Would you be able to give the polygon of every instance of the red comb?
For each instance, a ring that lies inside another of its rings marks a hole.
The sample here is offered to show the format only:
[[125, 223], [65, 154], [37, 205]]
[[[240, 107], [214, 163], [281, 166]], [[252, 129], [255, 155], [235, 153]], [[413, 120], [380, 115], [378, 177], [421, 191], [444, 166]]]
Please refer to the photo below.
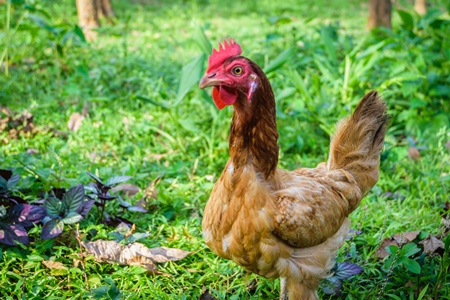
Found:
[[207, 73], [215, 69], [221, 65], [226, 60], [230, 57], [239, 55], [243, 52], [239, 44], [235, 42], [235, 40], [231, 38], [229, 38], [228, 43], [226, 39], [223, 42], [223, 46], [220, 42], [219, 45], [218, 51], [215, 49], [212, 50], [212, 54], [209, 58], [208, 62], [208, 66]]

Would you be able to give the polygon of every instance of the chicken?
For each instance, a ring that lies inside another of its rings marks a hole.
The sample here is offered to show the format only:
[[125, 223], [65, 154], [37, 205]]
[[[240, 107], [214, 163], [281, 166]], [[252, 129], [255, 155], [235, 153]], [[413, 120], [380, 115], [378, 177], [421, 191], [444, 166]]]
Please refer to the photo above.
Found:
[[200, 88], [212, 87], [212, 97], [219, 110], [231, 104], [234, 108], [229, 138], [229, 159], [221, 176], [215, 185], [204, 211], [202, 226], [204, 240], [214, 253], [226, 259], [230, 259], [250, 271], [268, 278], [281, 278], [280, 299], [318, 299], [317, 289], [321, 279], [327, 276], [334, 264], [335, 257], [349, 232], [350, 222], [347, 216], [357, 208], [361, 200], [376, 183], [379, 176], [380, 153], [383, 147], [388, 121], [386, 105], [374, 90], [362, 98], [352, 115], [339, 123], [331, 142], [328, 162], [319, 164], [316, 168], [301, 168], [290, 172], [277, 168], [279, 153], [274, 94], [267, 78], [259, 66], [249, 59], [241, 56], [241, 46], [231, 39], [220, 44], [218, 51], [214, 49], [209, 59], [206, 73], [199, 83]]

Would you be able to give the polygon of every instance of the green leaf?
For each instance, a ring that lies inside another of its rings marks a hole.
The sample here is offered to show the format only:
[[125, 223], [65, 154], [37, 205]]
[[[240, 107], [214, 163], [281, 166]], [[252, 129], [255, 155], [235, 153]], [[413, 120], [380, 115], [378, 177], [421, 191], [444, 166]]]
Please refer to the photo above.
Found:
[[404, 257], [402, 257], [401, 262], [405, 267], [407, 269], [412, 272], [416, 274], [420, 274], [421, 270], [420, 266], [417, 261]]
[[66, 192], [63, 197], [62, 201], [66, 211], [69, 212], [74, 212], [78, 211], [82, 204], [84, 200], [85, 196], [84, 186], [80, 184], [73, 187]]
[[410, 30], [412, 30], [414, 26], [414, 20], [410, 13], [409, 13], [406, 11], [401, 9], [397, 9], [397, 12], [402, 20], [403, 26], [404, 24], [405, 29]]
[[45, 200], [45, 204], [46, 210], [48, 215], [55, 217], [60, 215], [61, 213], [65, 211], [63, 204], [59, 199], [55, 198], [49, 198]]
[[274, 59], [275, 60], [270, 61], [268, 65], [264, 68], [264, 73], [268, 74], [278, 69], [279, 68], [290, 59], [294, 56], [295, 52], [294, 46], [285, 50]]
[[398, 250], [398, 247], [394, 245], [389, 245], [391, 246], [388, 246], [384, 249], [391, 255], [395, 255]]
[[420, 251], [420, 248], [417, 247], [416, 244], [412, 243], [407, 243], [409, 244], [404, 245], [400, 251], [399, 256], [402, 256], [409, 257], [415, 254]]
[[81, 28], [77, 25], [75, 25], [73, 31], [74, 34], [79, 37], [80, 41], [84, 43], [87, 43], [85, 36]]
[[426, 293], [429, 286], [428, 283], [422, 290], [418, 296], [417, 300], [422, 300], [424, 297]]
[[105, 182], [106, 187], [107, 186], [111, 186], [116, 185], [123, 182], [127, 181], [133, 177], [130, 176], [114, 176], [110, 178]]
[[203, 53], [202, 54], [186, 65], [182, 68], [180, 82], [176, 99], [174, 105], [178, 105], [185, 96], [191, 89], [195, 85], [197, 85], [201, 78], [203, 70], [203, 66], [207, 56]]
[[80, 222], [83, 218], [81, 215], [76, 212], [70, 212], [60, 221], [63, 222], [65, 224], [74, 224]]
[[194, 33], [193, 38], [195, 42], [196, 42], [200, 49], [204, 54], [209, 55], [212, 53], [212, 48], [211, 44], [204, 33], [204, 32], [201, 26], [200, 25], [196, 25], [194, 29]]
[[178, 121], [181, 126], [188, 131], [195, 133], [201, 132], [201, 130], [197, 127], [192, 119], [179, 119]]
[[332, 36], [333, 32], [333, 28], [329, 26], [325, 26], [321, 28], [321, 35], [322, 41], [325, 47], [325, 50], [330, 61], [334, 64], [337, 62], [336, 51]]

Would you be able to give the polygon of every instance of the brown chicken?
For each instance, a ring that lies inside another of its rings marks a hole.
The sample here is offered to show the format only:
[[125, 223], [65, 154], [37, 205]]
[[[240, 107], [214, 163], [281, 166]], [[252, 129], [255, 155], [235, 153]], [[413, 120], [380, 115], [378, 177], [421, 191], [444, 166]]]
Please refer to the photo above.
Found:
[[348, 233], [350, 224], [348, 215], [357, 208], [361, 200], [378, 180], [380, 156], [387, 127], [386, 105], [374, 90], [364, 96], [350, 117], [340, 122], [332, 139], [328, 163], [320, 163], [316, 168], [302, 168], [290, 172], [277, 168], [279, 150], [275, 111], [275, 98], [270, 84], [262, 69], [252, 61], [240, 55], [243, 50], [233, 39], [219, 45], [219, 51], [213, 50], [205, 76], [200, 81], [200, 88], [212, 86], [212, 98], [219, 109], [232, 104], [234, 109], [229, 139], [229, 151], [230, 157], [220, 178], [216, 183], [205, 209], [202, 226], [205, 243], [218, 255], [234, 261], [246, 269], [268, 278], [281, 278], [280, 299], [318, 299], [317, 289], [321, 279], [327, 276], [334, 264], [334, 260]]

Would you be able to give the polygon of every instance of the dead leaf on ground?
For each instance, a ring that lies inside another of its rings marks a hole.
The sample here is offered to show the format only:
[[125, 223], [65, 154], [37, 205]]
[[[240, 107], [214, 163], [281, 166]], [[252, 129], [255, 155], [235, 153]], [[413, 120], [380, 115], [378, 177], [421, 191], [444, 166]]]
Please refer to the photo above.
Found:
[[419, 160], [421, 157], [419, 150], [417, 148], [410, 146], [408, 149], [408, 156], [415, 161]]
[[398, 244], [405, 244], [413, 241], [420, 233], [420, 231], [415, 231], [411, 232], [407, 232], [398, 234], [395, 234], [392, 236]]
[[445, 248], [444, 249], [445, 246], [443, 242], [434, 236], [432, 234], [418, 244], [423, 244], [425, 254], [430, 255], [435, 254], [439, 254], [440, 256], [443, 252]]
[[389, 256], [389, 253], [384, 249], [388, 246], [393, 245], [398, 247], [400, 245], [392, 238], [385, 238], [382, 243], [380, 247], [376, 250], [376, 254], [377, 254], [379, 259], [383, 259], [388, 256]]
[[125, 184], [120, 184], [112, 188], [112, 191], [115, 192], [119, 191], [123, 191], [125, 195], [129, 197], [134, 195], [138, 193], [140, 190], [140, 188], [135, 185], [131, 184], [123, 183]]
[[43, 260], [42, 263], [45, 267], [51, 270], [51, 274], [54, 275], [63, 275], [67, 274], [67, 268], [60, 262], [48, 260]]
[[162, 263], [170, 261], [176, 261], [182, 259], [191, 253], [180, 249], [161, 247], [151, 249], [140, 243], [136, 243], [125, 245], [120, 244], [115, 241], [110, 241], [98, 240], [94, 242], [82, 243], [88, 253], [93, 255], [98, 262], [117, 263], [121, 265], [136, 265], [141, 266], [147, 269], [149, 273], [157, 273], [157, 268], [154, 263]]
[[84, 119], [84, 116], [81, 114], [77, 112], [73, 112], [70, 117], [67, 125], [69, 130], [74, 131], [76, 131], [81, 128], [83, 119]]

